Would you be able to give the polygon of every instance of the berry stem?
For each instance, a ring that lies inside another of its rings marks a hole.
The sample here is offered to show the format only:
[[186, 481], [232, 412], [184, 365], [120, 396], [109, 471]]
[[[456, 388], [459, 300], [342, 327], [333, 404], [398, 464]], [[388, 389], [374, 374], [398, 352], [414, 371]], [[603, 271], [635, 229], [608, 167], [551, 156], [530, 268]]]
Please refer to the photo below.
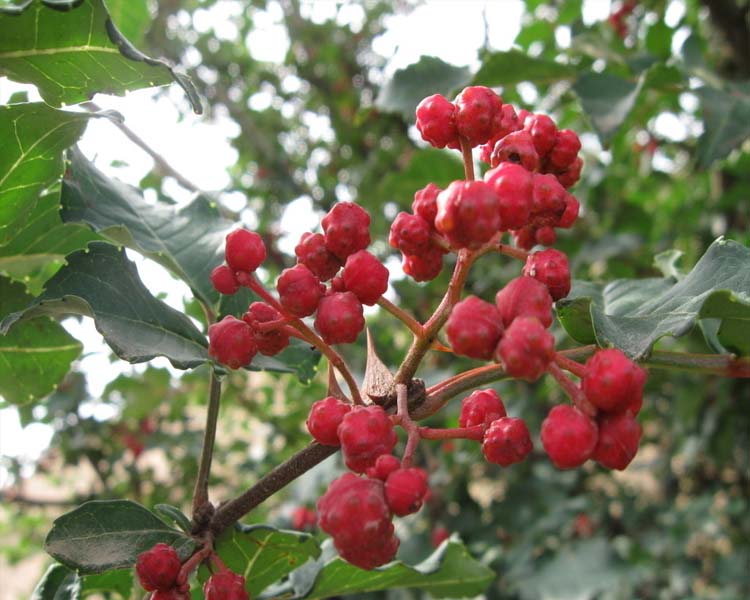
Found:
[[472, 147], [468, 140], [462, 136], [460, 136], [460, 142], [466, 180], [471, 181], [475, 179], [474, 164], [472, 149]]
[[547, 370], [554, 378], [570, 398], [575, 406], [584, 413], [591, 417], [595, 417], [597, 413], [596, 407], [591, 404], [582, 391], [562, 370], [556, 363], [553, 362], [548, 365]]
[[191, 573], [205, 560], [213, 554], [213, 545], [209, 543], [205, 545], [186, 560], [181, 567], [176, 580], [177, 587], [186, 584]]
[[517, 259], [524, 262], [528, 259], [529, 253], [521, 249], [510, 246], [506, 244], [501, 243], [497, 243], [494, 247], [495, 250], [500, 253]]
[[212, 370], [210, 375], [208, 405], [203, 442], [198, 474], [194, 489], [192, 506], [193, 516], [209, 503], [208, 484], [215, 441], [221, 393], [221, 383], [216, 376], [215, 372]]
[[403, 323], [413, 332], [415, 336], [420, 336], [424, 334], [424, 329], [422, 324], [417, 321], [414, 317], [399, 307], [388, 300], [382, 295], [378, 301], [380, 306]]
[[478, 441], [482, 441], [486, 427], [482, 425], [462, 428], [450, 428], [446, 429], [423, 427], [418, 428], [420, 437], [424, 439], [435, 440], [460, 439], [466, 439]]
[[397, 403], [397, 409], [396, 420], [401, 427], [407, 432], [407, 441], [402, 460], [402, 467], [409, 468], [412, 463], [412, 459], [420, 438], [419, 429], [410, 416], [408, 406], [408, 389], [406, 384], [400, 383], [396, 385]]
[[344, 359], [328, 344], [323, 340], [300, 319], [288, 314], [285, 308], [267, 291], [253, 273], [251, 276], [243, 279], [243, 283], [261, 298], [280, 312], [288, 323], [297, 333], [292, 334], [290, 329], [285, 329], [286, 332], [312, 344], [326, 356], [331, 364], [339, 371], [349, 387], [353, 403], [358, 405], [363, 404], [356, 381]]
[[555, 361], [558, 366], [566, 370], [580, 378], [584, 375], [585, 370], [585, 366], [565, 356], [558, 352], [556, 352], [555, 357]]
[[416, 336], [394, 379], [396, 384], [402, 383], [406, 384], [411, 380], [425, 355], [437, 339], [438, 333], [447, 320], [454, 305], [458, 302], [470, 268], [479, 253], [461, 249], [457, 255], [457, 259], [452, 276], [445, 294], [432, 316], [423, 327], [423, 332], [421, 336]]

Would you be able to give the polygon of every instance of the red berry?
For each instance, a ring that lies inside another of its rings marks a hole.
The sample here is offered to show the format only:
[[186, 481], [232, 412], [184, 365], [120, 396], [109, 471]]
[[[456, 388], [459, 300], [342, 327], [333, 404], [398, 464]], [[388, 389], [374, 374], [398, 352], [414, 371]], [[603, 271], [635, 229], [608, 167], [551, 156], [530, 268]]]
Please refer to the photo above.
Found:
[[174, 586], [181, 567], [181, 562], [175, 549], [164, 543], [158, 543], [150, 549], [138, 555], [135, 570], [141, 586], [147, 591], [153, 591], [157, 590], [166, 591]]
[[599, 432], [598, 441], [593, 453], [592, 458], [604, 466], [611, 469], [624, 470], [636, 455], [641, 435], [641, 428], [636, 419], [627, 412], [615, 415], [605, 415], [599, 418], [598, 422]]
[[476, 390], [471, 394], [462, 400], [460, 415], [459, 420], [460, 427], [471, 427], [481, 425], [487, 426], [494, 421], [507, 415], [503, 402], [496, 391], [492, 389], [485, 389], [483, 390]]
[[420, 216], [404, 212], [400, 212], [390, 227], [389, 243], [392, 247], [402, 251], [403, 253], [412, 255], [419, 254], [427, 250], [431, 243], [430, 238], [433, 226]]
[[511, 104], [503, 104], [501, 110], [499, 121], [496, 115], [495, 128], [495, 133], [491, 139], [480, 148], [480, 160], [489, 164], [491, 160], [491, 154], [497, 142], [511, 132], [516, 131], [522, 128], [521, 124], [515, 110]]
[[429, 281], [435, 278], [440, 274], [443, 264], [443, 253], [437, 246], [430, 246], [427, 251], [417, 255], [408, 255], [404, 254], [403, 271], [417, 282]]
[[459, 147], [458, 134], [455, 119], [456, 106], [439, 93], [423, 99], [416, 108], [416, 126], [424, 140], [436, 148], [453, 147]]
[[580, 140], [577, 134], [571, 130], [567, 129], [558, 131], [554, 145], [548, 156], [549, 162], [554, 169], [559, 170], [564, 170], [573, 165], [581, 148]]
[[506, 328], [518, 317], [536, 317], [544, 327], [548, 328], [552, 323], [552, 299], [546, 286], [535, 279], [527, 276], [521, 276], [510, 281], [496, 294], [495, 303], [501, 317], [503, 324]]
[[517, 317], [511, 323], [497, 347], [497, 354], [502, 361], [507, 373], [516, 378], [534, 381], [542, 375], [554, 357], [554, 337], [544, 327], [537, 318], [529, 317]]
[[337, 430], [345, 415], [351, 411], [351, 405], [332, 396], [329, 396], [321, 400], [315, 402], [311, 407], [306, 423], [308, 430], [316, 441], [322, 444], [332, 446], [340, 446]]
[[213, 574], [204, 585], [203, 591], [205, 600], [248, 600], [251, 598], [245, 588], [245, 581], [244, 577], [229, 570], [224, 570]]
[[276, 355], [289, 345], [289, 335], [283, 331], [276, 329], [265, 331], [258, 330], [258, 325], [283, 319], [281, 313], [271, 306], [263, 302], [254, 302], [249, 307], [247, 312], [242, 316], [242, 320], [249, 325], [253, 331], [253, 336], [259, 352], [265, 355], [270, 356]]
[[254, 337], [252, 328], [244, 322], [228, 314], [219, 322], [209, 326], [208, 331], [209, 343], [208, 354], [217, 361], [233, 369], [237, 369], [251, 362], [258, 350]]
[[532, 114], [527, 117], [524, 123], [524, 129], [529, 132], [537, 154], [541, 157], [547, 155], [554, 145], [556, 141], [557, 128], [554, 122], [550, 117], [540, 114]]
[[421, 507], [428, 490], [428, 475], [423, 469], [415, 468], [401, 468], [392, 472], [385, 482], [384, 490], [386, 502], [393, 513], [399, 516], [405, 516], [417, 512]]
[[250, 272], [255, 271], [266, 258], [266, 249], [261, 236], [256, 233], [243, 229], [238, 229], [226, 235], [225, 256], [226, 262], [233, 271], [243, 271]]
[[412, 207], [413, 213], [421, 217], [431, 225], [433, 225], [437, 212], [437, 196], [442, 190], [433, 183], [429, 183], [427, 186], [415, 192]]
[[485, 182], [493, 188], [497, 196], [502, 230], [513, 229], [519, 229], [527, 224], [529, 220], [532, 200], [533, 182], [532, 174], [522, 166], [512, 163], [503, 163], [486, 173], [484, 177]]
[[366, 406], [357, 406], [345, 415], [338, 429], [338, 435], [341, 445], [343, 457], [347, 467], [353, 471], [363, 473], [374, 466], [378, 457], [391, 452], [397, 441], [397, 437], [390, 418], [382, 407], [376, 405]]
[[482, 181], [454, 181], [443, 191], [437, 197], [438, 211], [435, 221], [435, 228], [449, 239], [452, 245], [461, 248], [476, 248], [488, 241], [500, 230], [501, 221], [498, 197], [490, 186]]
[[567, 256], [559, 250], [553, 249], [548, 249], [528, 255], [523, 271], [523, 274], [534, 278], [546, 285], [553, 300], [558, 300], [567, 296], [570, 290], [571, 282], [570, 271]]
[[535, 240], [537, 244], [547, 246], [552, 246], [555, 242], [557, 238], [557, 235], [553, 227], [549, 226], [543, 226], [535, 231]]
[[220, 293], [226, 295], [231, 295], [237, 292], [239, 288], [239, 284], [232, 269], [225, 265], [220, 265], [212, 270], [210, 277], [213, 287]]
[[598, 435], [597, 425], [593, 420], [573, 406], [567, 405], [559, 405], [552, 408], [541, 427], [541, 439], [545, 450], [555, 466], [561, 469], [570, 469], [581, 465], [592, 456], [597, 443]]
[[343, 558], [358, 567], [369, 570], [386, 563], [394, 557], [400, 543], [394, 534], [394, 528], [391, 520], [392, 516], [385, 499], [383, 482], [376, 479], [362, 478], [350, 473], [346, 473], [332, 483], [317, 503], [319, 527], [331, 536], [335, 546]]
[[523, 228], [512, 232], [513, 238], [516, 246], [521, 249], [528, 250], [532, 248], [536, 243], [536, 229], [532, 226], [527, 226]]
[[454, 103], [456, 107], [455, 120], [459, 135], [465, 138], [472, 147], [486, 143], [496, 132], [499, 127], [502, 116], [502, 99], [492, 90], [483, 86], [472, 86], [464, 89], [456, 98]]
[[386, 481], [389, 475], [394, 471], [401, 468], [401, 461], [395, 456], [391, 454], [382, 454], [376, 459], [374, 466], [368, 469], [367, 472], [368, 477], [379, 479], [382, 481]]
[[583, 165], [583, 158], [577, 157], [569, 167], [562, 171], [555, 173], [558, 180], [567, 190], [577, 183], [580, 178]]
[[541, 224], [555, 224], [566, 209], [566, 200], [567, 192], [552, 174], [542, 174], [536, 173], [533, 177], [532, 203], [531, 210], [535, 222]]
[[333, 207], [321, 221], [325, 236], [326, 248], [343, 262], [349, 255], [368, 246], [370, 242], [369, 226], [370, 222], [370, 217], [366, 210], [352, 202], [340, 202]]
[[325, 247], [326, 239], [322, 234], [306, 232], [301, 237], [299, 242], [295, 248], [295, 253], [299, 262], [306, 266], [312, 273], [322, 281], [326, 281], [332, 278], [337, 273], [341, 266], [341, 261]]
[[355, 294], [362, 304], [373, 306], [382, 295], [387, 291], [389, 275], [388, 269], [374, 256], [366, 250], [361, 250], [347, 257], [342, 276], [346, 289]]
[[488, 462], [495, 463], [505, 467], [523, 461], [533, 448], [533, 446], [528, 429], [524, 421], [520, 418], [502, 417], [493, 422], [485, 433], [482, 446], [483, 453]]
[[308, 531], [314, 528], [317, 522], [317, 515], [316, 511], [304, 506], [300, 506], [295, 508], [292, 512], [291, 521], [292, 528], [299, 531]]
[[315, 328], [327, 344], [353, 343], [359, 334], [364, 329], [365, 323], [362, 304], [355, 294], [348, 292], [334, 292], [326, 296], [321, 300], [314, 323]]
[[578, 217], [580, 208], [579, 201], [573, 195], [568, 193], [565, 198], [566, 207], [557, 224], [558, 227], [565, 228], [570, 228]]
[[276, 285], [280, 302], [286, 311], [297, 317], [303, 317], [311, 315], [315, 312], [325, 291], [325, 287], [315, 275], [303, 264], [298, 264], [293, 267], [282, 270]]
[[495, 306], [474, 296], [470, 296], [454, 305], [446, 325], [446, 333], [452, 348], [455, 353], [479, 359], [489, 360], [503, 333], [503, 327], [499, 312]]
[[498, 141], [493, 148], [490, 159], [491, 166], [495, 167], [504, 162], [509, 162], [521, 165], [526, 169], [530, 171], [535, 171], [539, 168], [540, 160], [536, 150], [530, 133], [525, 130], [522, 130], [510, 133]]
[[642, 392], [647, 376], [646, 371], [633, 362], [621, 350], [612, 348], [598, 351], [586, 361], [584, 375], [582, 379], [582, 388], [588, 400], [598, 408], [607, 412], [622, 412], [628, 410], [634, 415], [638, 412], [642, 403]]

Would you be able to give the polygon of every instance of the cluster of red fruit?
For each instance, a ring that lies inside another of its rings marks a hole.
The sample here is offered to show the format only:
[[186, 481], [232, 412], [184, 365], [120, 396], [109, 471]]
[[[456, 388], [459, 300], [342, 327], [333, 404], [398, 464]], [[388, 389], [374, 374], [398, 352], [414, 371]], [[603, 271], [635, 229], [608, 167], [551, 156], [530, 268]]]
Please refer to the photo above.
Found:
[[318, 523], [322, 530], [331, 535], [339, 554], [349, 562], [364, 569], [371, 569], [390, 561], [395, 555], [400, 542], [394, 533], [393, 516], [405, 516], [419, 511], [428, 493], [427, 473], [422, 469], [407, 466], [391, 453], [397, 442], [393, 422], [383, 408], [377, 405], [354, 406], [330, 396], [313, 404], [306, 425], [315, 440], [322, 444], [340, 447], [346, 466], [352, 471], [335, 480], [318, 502]]
[[[352, 202], [342, 202], [335, 205], [321, 221], [323, 233], [304, 233], [295, 249], [298, 264], [281, 272], [277, 282], [278, 301], [265, 295], [266, 301], [252, 303], [240, 320], [229, 315], [209, 328], [209, 355], [234, 369], [249, 364], [257, 352], [270, 356], [278, 353], [288, 345], [289, 337], [298, 333], [283, 326], [290, 321], [315, 315], [314, 326], [326, 344], [352, 343], [364, 328], [363, 305], [374, 305], [387, 289], [389, 273], [379, 260], [365, 249], [370, 243], [370, 216], [364, 209]], [[258, 291], [260, 285], [253, 274], [266, 258], [266, 250], [260, 235], [240, 228], [226, 236], [225, 256], [226, 264], [216, 267], [210, 276], [214, 286], [221, 294], [235, 294], [242, 285]]]
[[[152, 592], [150, 600], [191, 600], [189, 585], [184, 581], [180, 581], [180, 573], [182, 565], [178, 555], [174, 548], [164, 543], [158, 543], [150, 549], [140, 554], [137, 559], [135, 570], [141, 586], [147, 591]], [[212, 574], [204, 585], [204, 599], [209, 600], [249, 600], [250, 596], [245, 589], [245, 578], [227, 569], [223, 568]]]

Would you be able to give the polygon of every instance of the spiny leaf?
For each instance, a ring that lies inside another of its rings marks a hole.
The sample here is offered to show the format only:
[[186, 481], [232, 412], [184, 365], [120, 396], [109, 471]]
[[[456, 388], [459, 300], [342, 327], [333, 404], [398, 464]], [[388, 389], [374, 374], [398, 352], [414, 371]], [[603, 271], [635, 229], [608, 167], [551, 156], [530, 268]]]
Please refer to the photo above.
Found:
[[144, 507], [131, 501], [122, 500], [88, 502], [55, 520], [45, 542], [45, 550], [60, 562], [84, 575], [134, 566], [138, 555], [158, 543], [165, 543], [173, 546], [183, 560], [192, 553], [195, 545], [191, 537], [171, 528]]
[[32, 0], [20, 6], [8, 6], [0, 8], [0, 72], [15, 81], [35, 84], [45, 101], [54, 106], [79, 103], [88, 100], [96, 93], [122, 94], [126, 91], [167, 84], [175, 80], [186, 93], [196, 113], [202, 112], [200, 100], [189, 78], [176, 72], [167, 62], [149, 57], [138, 50], [122, 35], [113, 22], [102, 0]]
[[119, 244], [129, 247], [163, 265], [188, 284], [198, 298], [211, 307], [219, 298], [210, 281], [210, 271], [222, 262], [224, 237], [235, 226], [220, 216], [216, 207], [201, 196], [183, 208], [177, 209], [167, 204], [147, 202], [140, 191], [102, 173], [75, 148], [70, 153], [71, 162], [63, 182], [61, 198], [63, 222], [87, 223], [95, 231]]
[[[244, 576], [246, 581], [246, 589], [253, 598], [271, 584], [283, 577], [310, 559], [320, 556], [320, 549], [312, 536], [304, 533], [279, 530], [266, 525], [246, 526], [239, 525], [226, 531], [216, 540], [215, 549], [228, 568]], [[199, 581], [204, 582], [208, 577], [208, 570], [203, 566], [199, 572]]]
[[0, 154], [0, 246], [6, 244], [26, 222], [36, 206], [39, 195], [62, 175], [63, 167], [62, 151], [74, 143], [82, 134], [90, 114], [54, 110], [43, 103], [24, 104], [0, 106], [0, 138], [3, 142], [3, 150]]
[[379, 591], [394, 588], [414, 588], [428, 592], [434, 598], [459, 597], [471, 597], [482, 593], [495, 576], [494, 572], [471, 557], [464, 545], [454, 539], [445, 541], [433, 554], [420, 564], [412, 567], [399, 561], [368, 571], [357, 568], [340, 558], [336, 558], [327, 563], [317, 574], [314, 585], [304, 597], [309, 600], [358, 593]]
[[635, 358], [643, 358], [660, 338], [666, 335], [678, 337], [687, 333], [699, 319], [717, 319], [721, 322], [715, 325], [716, 340], [726, 349], [741, 354], [750, 354], [750, 250], [738, 243], [720, 238], [712, 244], [691, 271], [676, 283], [671, 279], [617, 280], [601, 288], [592, 284], [576, 284], [568, 297], [557, 302], [558, 315], [564, 327], [573, 338], [583, 343], [597, 342], [601, 346], [615, 346]]
[[[58, 323], [47, 317], [30, 321], [18, 323], [0, 338], [0, 392], [7, 401], [19, 405], [24, 404], [41, 398], [52, 392], [70, 369], [70, 364], [81, 354], [82, 346]], [[21, 310], [33, 300], [21, 284], [0, 276], [0, 317]]]
[[15, 323], [42, 315], [77, 314], [92, 317], [98, 330], [113, 350], [119, 357], [132, 363], [143, 362], [158, 356], [166, 356], [176, 368], [192, 368], [207, 361], [206, 340], [187, 317], [153, 297], [140, 280], [134, 264], [126, 258], [124, 250], [101, 242], [93, 242], [88, 251], [78, 251], [67, 257], [68, 263], [46, 285], [45, 292], [24, 309], [10, 314], [0, 324], [0, 333], [5, 333]]

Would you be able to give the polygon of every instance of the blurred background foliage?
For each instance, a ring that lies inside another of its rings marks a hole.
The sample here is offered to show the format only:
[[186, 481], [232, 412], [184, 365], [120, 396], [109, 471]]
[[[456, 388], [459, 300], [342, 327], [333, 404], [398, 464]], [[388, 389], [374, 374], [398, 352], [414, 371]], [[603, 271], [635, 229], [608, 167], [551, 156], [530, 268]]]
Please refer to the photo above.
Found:
[[[457, 69], [439, 61], [420, 61], [405, 73], [412, 90], [392, 85], [388, 59], [372, 48], [393, 15], [413, 11], [411, 2], [338, 2], [328, 19], [312, 19], [310, 5], [299, 0], [238, 2], [223, 0], [162, 0], [129, 26], [134, 43], [151, 55], [170, 57], [188, 70], [205, 101], [206, 119], [229, 118], [238, 128], [232, 143], [238, 155], [227, 190], [247, 200], [241, 212], [274, 248], [283, 214], [309, 204], [320, 217], [337, 200], [356, 200], [372, 213], [373, 251], [390, 265], [398, 263], [386, 242], [389, 223], [399, 210], [408, 210], [415, 191], [431, 181], [441, 185], [463, 176], [457, 156], [423, 147], [408, 115], [421, 95], [450, 91], [471, 81], [496, 87], [507, 103], [552, 115], [560, 125], [582, 133], [585, 164], [582, 180], [573, 190], [583, 204], [582, 218], [558, 243], [571, 257], [577, 278], [604, 282], [617, 277], [657, 276], [653, 255], [674, 248], [684, 253], [679, 266], [688, 270], [717, 235], [750, 243], [750, 153], [745, 140], [749, 126], [750, 55], [747, 0], [640, 1], [622, 19], [583, 24], [581, 0], [526, 1], [514, 53], [501, 53], [478, 40], [480, 70]], [[643, 415], [644, 437], [639, 455], [626, 472], [612, 474], [594, 465], [570, 472], [556, 472], [538, 449], [527, 462], [505, 470], [485, 462], [476, 443], [423, 444], [421, 459], [432, 472], [433, 497], [419, 515], [401, 521], [402, 559], [414, 563], [429, 554], [436, 527], [461, 536], [473, 554], [498, 573], [486, 593], [488, 598], [741, 598], [750, 596], [750, 395], [747, 382], [680, 372], [651, 371]], [[32, 468], [5, 457], [2, 464], [13, 476], [3, 495], [0, 530], [4, 559], [15, 564], [38, 552], [53, 517], [89, 498], [132, 498], [148, 506], [165, 501], [188, 509], [200, 449], [207, 380], [206, 367], [178, 376], [151, 366], [113, 380], [100, 397], [90, 398], [83, 372], [72, 372], [58, 390], [33, 408], [18, 408], [23, 423], [44, 422], [55, 430], [49, 449]], [[325, 394], [324, 370], [309, 384], [261, 373], [230, 373], [226, 379], [212, 486], [214, 501], [231, 497], [308, 442], [304, 421], [308, 406]], [[332, 458], [249, 515], [246, 521], [290, 526], [293, 508], [312, 505], [340, 465]], [[524, 417], [535, 432], [549, 407], [562, 399], [560, 389], [546, 382], [496, 384], [512, 415]], [[396, 366], [411, 338], [387, 314], [373, 313], [368, 322], [382, 360]], [[448, 270], [428, 286], [401, 280], [393, 283], [399, 303], [424, 320], [435, 306], [449, 274]], [[258, 24], [270, 21], [284, 30], [291, 43], [282, 63], [263, 62], [247, 50]], [[468, 289], [488, 300], [518, 268], [487, 256], [471, 275]], [[430, 384], [472, 365], [472, 361], [434, 353], [418, 373]], [[705, 352], [699, 331], [678, 340], [662, 339], [659, 348]], [[207, 11], [224, 15], [235, 31], [225, 36], [203, 25]], [[294, 257], [276, 250], [268, 264], [269, 283]], [[38, 486], [68, 490], [70, 497], [51, 500], [33, 496]], [[154, 170], [141, 185], [163, 193], [164, 171]], [[458, 398], [431, 425], [456, 424]], [[344, 350], [361, 376], [365, 349], [352, 347]], [[103, 420], [92, 416], [91, 405], [108, 405], [114, 417]], [[382, 596], [413, 596], [419, 592], [392, 591]]]

